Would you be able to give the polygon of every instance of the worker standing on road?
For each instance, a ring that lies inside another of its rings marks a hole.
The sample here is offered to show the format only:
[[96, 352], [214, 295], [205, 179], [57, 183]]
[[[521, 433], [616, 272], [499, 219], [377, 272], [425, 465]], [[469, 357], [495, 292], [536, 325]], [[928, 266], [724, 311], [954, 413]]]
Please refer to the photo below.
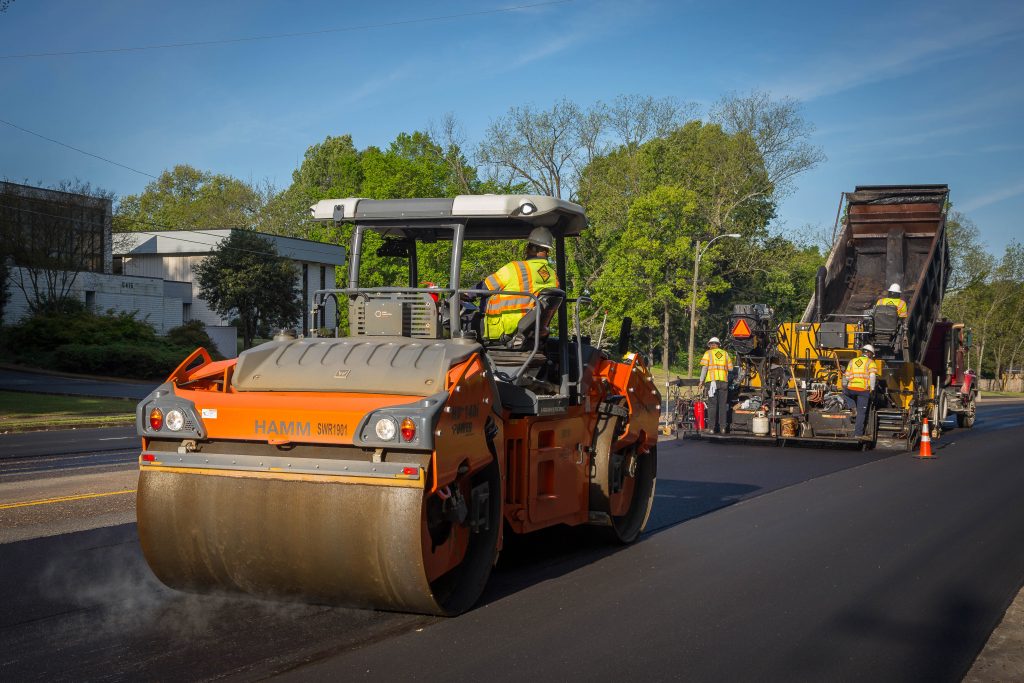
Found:
[[855, 437], [860, 437], [864, 435], [867, 411], [870, 397], [876, 385], [878, 370], [874, 357], [875, 349], [871, 344], [865, 344], [862, 348], [862, 354], [849, 362], [843, 376], [844, 392], [846, 399], [856, 407], [856, 416]]
[[896, 307], [899, 318], [904, 319], [908, 317], [908, 308], [906, 303], [901, 297], [901, 289], [898, 283], [892, 283], [888, 289], [887, 296], [880, 298], [876, 301], [875, 307], [884, 306], [892, 306]]
[[[548, 260], [554, 241], [553, 235], [547, 228], [537, 227], [529, 234], [524, 260], [510, 262], [484, 280], [481, 287], [496, 292], [503, 290], [529, 292], [535, 295], [545, 288], [560, 287], [554, 269]], [[495, 294], [488, 297], [484, 310], [484, 338], [491, 340], [499, 339], [504, 335], [514, 335], [519, 322], [534, 306], [534, 300], [527, 296]], [[544, 334], [539, 329], [537, 334]]]
[[708, 349], [703, 355], [701, 361], [700, 384], [707, 387], [708, 407], [708, 420], [705, 429], [706, 433], [725, 432], [727, 427], [728, 397], [728, 374], [733, 368], [731, 357], [725, 350], [720, 348], [720, 341], [718, 337], [712, 337], [708, 342]]

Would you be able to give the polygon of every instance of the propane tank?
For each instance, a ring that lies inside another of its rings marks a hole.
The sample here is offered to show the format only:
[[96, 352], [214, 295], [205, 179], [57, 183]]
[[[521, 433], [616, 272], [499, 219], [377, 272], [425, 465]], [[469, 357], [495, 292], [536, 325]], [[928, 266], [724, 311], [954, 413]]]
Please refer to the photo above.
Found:
[[766, 415], [759, 413], [752, 419], [752, 430], [755, 435], [760, 436], [767, 436], [769, 433], [769, 420]]
[[696, 400], [693, 406], [694, 420], [696, 429], [702, 431], [705, 429], [706, 404], [700, 400]]

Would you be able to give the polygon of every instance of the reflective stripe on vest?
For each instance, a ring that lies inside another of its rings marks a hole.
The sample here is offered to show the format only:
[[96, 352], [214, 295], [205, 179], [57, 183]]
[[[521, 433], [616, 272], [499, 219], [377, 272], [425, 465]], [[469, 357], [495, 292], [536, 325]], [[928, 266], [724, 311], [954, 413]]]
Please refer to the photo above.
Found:
[[899, 298], [883, 297], [876, 301], [876, 307], [881, 306], [894, 306], [897, 310], [898, 317], [905, 318], [908, 316], [908, 311], [906, 302]]
[[[525, 261], [512, 261], [484, 280], [485, 287], [493, 291], [522, 291], [536, 294], [544, 289], [559, 286], [552, 266], [544, 259], [530, 259]], [[530, 296], [495, 294], [489, 297], [485, 309], [485, 337], [489, 339], [498, 339], [503, 334], [513, 334], [524, 314], [533, 309], [534, 301]]]
[[846, 382], [846, 388], [855, 391], [866, 391], [870, 389], [870, 375], [877, 373], [874, 362], [870, 359], [864, 356], [860, 356], [850, 361], [844, 373], [844, 378]]
[[719, 348], [717, 349], [710, 349], [704, 353], [700, 363], [702, 367], [708, 367], [708, 372], [704, 382], [719, 381], [728, 381], [728, 372], [733, 368], [731, 358], [727, 352]]

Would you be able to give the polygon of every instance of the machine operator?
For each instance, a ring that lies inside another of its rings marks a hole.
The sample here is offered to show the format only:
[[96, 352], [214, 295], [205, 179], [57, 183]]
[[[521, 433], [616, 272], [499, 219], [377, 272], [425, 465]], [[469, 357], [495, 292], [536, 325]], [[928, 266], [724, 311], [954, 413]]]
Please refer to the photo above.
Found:
[[875, 350], [871, 344], [865, 344], [862, 348], [862, 354], [858, 356], [849, 362], [843, 375], [844, 395], [849, 403], [856, 406], [856, 416], [855, 437], [860, 437], [864, 435], [867, 411], [869, 400], [876, 384], [878, 371], [877, 365], [874, 360]]
[[[478, 288], [498, 292], [503, 290], [530, 292], [535, 295], [545, 288], [559, 287], [554, 266], [548, 261], [554, 242], [553, 234], [546, 227], [537, 227], [532, 230], [528, 238], [524, 260], [512, 261], [487, 277]], [[519, 322], [534, 306], [534, 300], [527, 296], [494, 294], [488, 297], [484, 310], [484, 338], [490, 340], [500, 339], [505, 335], [514, 335]]]
[[875, 307], [884, 306], [896, 306], [898, 317], [905, 320], [908, 316], [908, 308], [906, 303], [901, 297], [901, 289], [898, 283], [892, 283], [889, 288], [886, 296], [880, 298], [875, 302]]
[[731, 357], [725, 350], [720, 348], [720, 341], [718, 337], [712, 337], [708, 342], [708, 349], [703, 355], [701, 362], [700, 382], [702, 386], [706, 386], [708, 401], [708, 417], [705, 429], [706, 433], [725, 432], [728, 418], [728, 374], [733, 368]]

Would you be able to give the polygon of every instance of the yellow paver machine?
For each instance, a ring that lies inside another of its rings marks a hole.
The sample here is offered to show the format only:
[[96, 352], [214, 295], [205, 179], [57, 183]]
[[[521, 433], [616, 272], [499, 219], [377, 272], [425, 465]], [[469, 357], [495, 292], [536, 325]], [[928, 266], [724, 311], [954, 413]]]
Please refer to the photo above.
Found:
[[[909, 185], [905, 186], [861, 186], [843, 195], [840, 211], [842, 225], [826, 264], [818, 270], [815, 293], [799, 322], [778, 322], [768, 304], [737, 305], [731, 315], [726, 345], [736, 356], [736, 368], [730, 392], [729, 433], [710, 438], [738, 438], [769, 442], [810, 442], [825, 445], [846, 444], [855, 446], [912, 449], [920, 437], [923, 419], [928, 418], [935, 431], [949, 413], [956, 412], [960, 426], [973, 425], [975, 386], [963, 365], [965, 344], [970, 344], [962, 326], [940, 320], [940, 309], [950, 265], [945, 226], [949, 191], [946, 185]], [[842, 397], [841, 380], [846, 366], [867, 342], [875, 347], [879, 380], [869, 402], [864, 437], [854, 437], [855, 408]], [[904, 319], [893, 305], [875, 305], [893, 283], [901, 286], [908, 313]]]
[[[138, 529], [144, 556], [156, 575], [170, 587], [194, 591], [232, 591], [346, 605], [454, 616], [472, 606], [481, 595], [506, 533], [524, 534], [555, 525], [600, 526], [615, 543], [634, 542], [647, 522], [655, 490], [660, 396], [639, 354], [626, 353], [627, 338], [613, 355], [594, 347], [579, 331], [580, 300], [569, 299], [561, 288], [503, 293], [530, 298], [533, 305], [514, 333], [497, 340], [482, 339], [480, 310], [465, 300], [490, 293], [463, 284], [463, 245], [470, 240], [526, 239], [533, 228], [545, 226], [554, 234], [557, 281], [566, 282], [566, 241], [587, 228], [582, 207], [548, 196], [491, 195], [415, 200], [326, 199], [311, 208], [317, 221], [354, 223], [346, 287], [315, 292], [310, 306], [348, 308], [349, 336], [279, 339], [243, 352], [237, 360], [215, 362], [200, 348], [137, 408], [138, 431], [143, 441], [138, 492]], [[361, 287], [364, 238], [372, 231], [384, 237], [378, 253], [408, 265], [408, 287]], [[449, 244], [449, 281], [429, 288], [418, 286], [417, 244]]]

